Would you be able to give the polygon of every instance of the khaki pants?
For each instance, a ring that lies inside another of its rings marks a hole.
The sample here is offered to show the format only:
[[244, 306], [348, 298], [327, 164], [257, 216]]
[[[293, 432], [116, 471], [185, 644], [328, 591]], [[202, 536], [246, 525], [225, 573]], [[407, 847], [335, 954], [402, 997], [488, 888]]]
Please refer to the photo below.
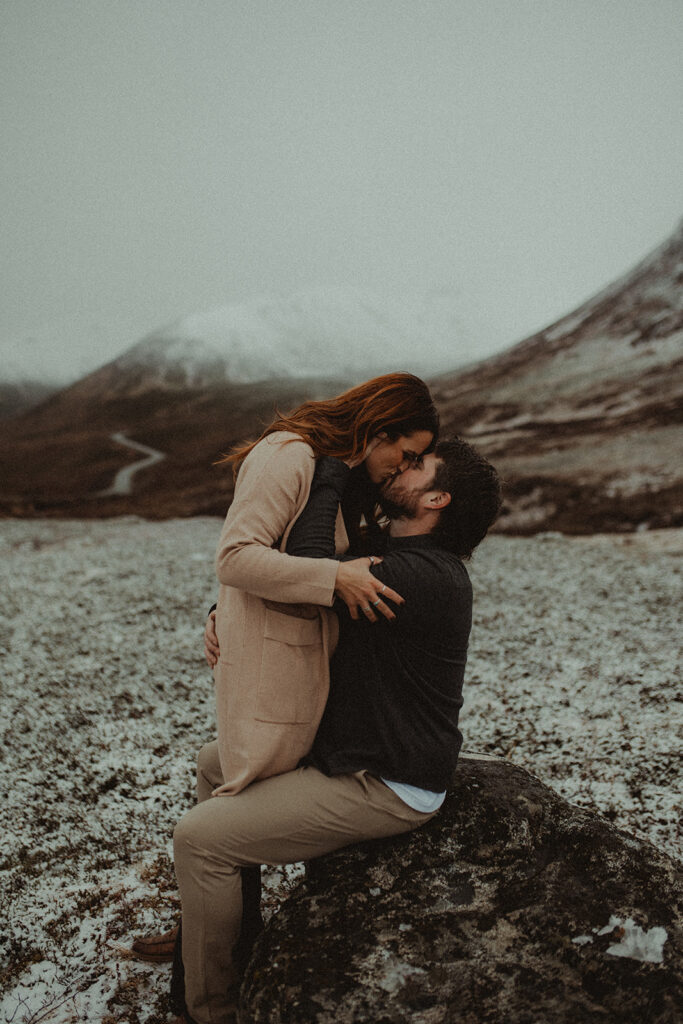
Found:
[[216, 742], [203, 747], [198, 757], [198, 804], [181, 819], [174, 832], [174, 858], [182, 905], [182, 950], [185, 972], [187, 1010], [198, 1024], [230, 1024], [234, 1020], [237, 979], [231, 953], [239, 935], [242, 915], [241, 867], [256, 864], [276, 865], [307, 860], [359, 841], [395, 835], [412, 830], [434, 816], [413, 810], [381, 781], [365, 772], [327, 778], [315, 768], [307, 767], [253, 783], [236, 795], [210, 797], [211, 790], [222, 783]]

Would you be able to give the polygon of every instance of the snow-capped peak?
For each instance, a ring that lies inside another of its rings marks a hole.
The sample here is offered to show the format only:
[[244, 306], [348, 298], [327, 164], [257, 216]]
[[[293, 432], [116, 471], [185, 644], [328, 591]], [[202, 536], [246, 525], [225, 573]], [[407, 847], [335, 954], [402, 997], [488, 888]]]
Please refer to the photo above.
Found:
[[231, 304], [185, 317], [147, 336], [115, 361], [121, 369], [143, 365], [150, 371], [155, 366], [184, 373], [187, 385], [198, 385], [208, 376], [240, 383], [286, 377], [336, 376], [353, 377], [402, 368], [426, 375], [465, 362], [472, 347], [453, 305], [444, 295], [411, 305], [384, 302], [368, 292], [334, 288], [307, 291], [288, 296], [264, 296], [249, 302]]

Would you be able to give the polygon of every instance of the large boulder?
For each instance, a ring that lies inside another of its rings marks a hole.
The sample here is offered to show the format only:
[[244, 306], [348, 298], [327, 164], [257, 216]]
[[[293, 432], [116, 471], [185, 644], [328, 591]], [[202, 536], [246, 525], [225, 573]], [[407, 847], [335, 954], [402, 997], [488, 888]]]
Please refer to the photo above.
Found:
[[242, 987], [241, 1024], [396, 1024], [409, 1021], [421, 1024], [537, 1024], [614, 1022], [620, 1024], [672, 1024], [683, 1019], [682, 867], [650, 845], [612, 827], [598, 816], [570, 805], [528, 772], [501, 760], [461, 757], [447, 800], [436, 818], [410, 835], [352, 847], [314, 862], [305, 879], [271, 920], [255, 950]]

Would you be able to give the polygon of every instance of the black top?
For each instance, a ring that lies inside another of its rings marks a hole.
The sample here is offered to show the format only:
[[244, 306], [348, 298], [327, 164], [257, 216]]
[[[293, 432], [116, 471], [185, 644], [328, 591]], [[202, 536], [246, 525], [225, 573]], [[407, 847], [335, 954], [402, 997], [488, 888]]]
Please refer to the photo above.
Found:
[[[391, 623], [379, 614], [376, 624], [364, 618], [352, 620], [344, 603], [337, 601], [334, 608], [340, 619], [340, 639], [331, 663], [330, 696], [311, 752], [306, 761], [329, 775], [344, 774], [364, 769], [387, 780], [405, 783], [436, 792], [444, 791], [450, 782], [462, 741], [458, 720], [471, 619], [472, 591], [467, 571], [459, 558], [441, 547], [432, 534], [388, 539], [382, 562], [371, 568], [374, 575], [404, 597], [406, 604], [394, 608], [397, 618]], [[290, 534], [286, 548], [289, 554], [334, 557], [334, 521], [349, 469], [337, 459], [321, 458], [318, 463], [309, 501]]]

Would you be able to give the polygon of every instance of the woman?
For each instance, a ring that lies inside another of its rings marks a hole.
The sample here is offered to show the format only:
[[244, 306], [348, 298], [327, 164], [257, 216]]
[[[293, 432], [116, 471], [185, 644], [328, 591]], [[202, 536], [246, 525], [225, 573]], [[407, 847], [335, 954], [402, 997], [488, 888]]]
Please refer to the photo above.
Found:
[[[329, 659], [336, 642], [336, 618], [329, 610], [336, 594], [344, 600], [355, 618], [361, 611], [374, 621], [376, 611], [390, 618], [393, 614], [380, 595], [381, 585], [369, 571], [367, 558], [343, 563], [327, 558], [294, 558], [286, 554], [287, 536], [308, 500], [317, 457], [331, 454], [353, 466], [353, 481], [337, 520], [337, 555], [346, 551], [350, 540], [358, 551], [364, 538], [371, 544], [378, 536], [375, 508], [379, 487], [435, 446], [439, 418], [425, 383], [411, 374], [397, 373], [375, 378], [332, 399], [306, 402], [288, 416], [276, 418], [257, 441], [238, 450], [228, 458], [236, 473], [235, 494], [220, 537], [216, 562], [220, 587], [215, 624], [220, 654], [214, 666], [219, 751], [224, 783], [215, 794], [235, 794], [254, 780], [294, 769], [310, 748], [325, 705], [329, 683]], [[385, 588], [384, 596], [399, 602], [400, 596]]]

